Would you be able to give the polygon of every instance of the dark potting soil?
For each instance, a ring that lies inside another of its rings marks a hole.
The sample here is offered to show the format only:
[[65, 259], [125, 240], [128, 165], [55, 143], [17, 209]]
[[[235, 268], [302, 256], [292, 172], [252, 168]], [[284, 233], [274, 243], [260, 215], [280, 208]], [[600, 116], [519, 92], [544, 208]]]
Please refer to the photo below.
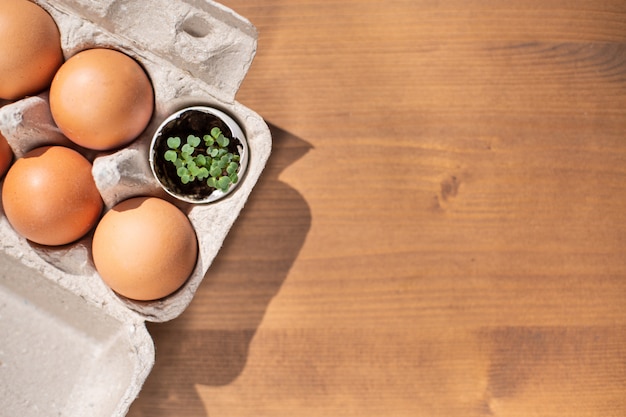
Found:
[[[200, 201], [211, 195], [215, 188], [208, 186], [205, 180], [195, 180], [186, 184], [182, 184], [177, 174], [177, 169], [174, 164], [165, 160], [163, 156], [168, 149], [167, 138], [179, 136], [184, 144], [188, 135], [194, 135], [201, 138], [209, 133], [214, 127], [218, 127], [229, 140], [228, 151], [234, 154], [241, 155], [238, 146], [242, 146], [240, 139], [234, 137], [227, 125], [217, 116], [197, 110], [188, 110], [165, 125], [155, 142], [154, 153], [155, 162], [154, 166], [156, 173], [162, 180], [168, 189], [191, 199]], [[196, 148], [198, 153], [206, 151], [201, 145]]]

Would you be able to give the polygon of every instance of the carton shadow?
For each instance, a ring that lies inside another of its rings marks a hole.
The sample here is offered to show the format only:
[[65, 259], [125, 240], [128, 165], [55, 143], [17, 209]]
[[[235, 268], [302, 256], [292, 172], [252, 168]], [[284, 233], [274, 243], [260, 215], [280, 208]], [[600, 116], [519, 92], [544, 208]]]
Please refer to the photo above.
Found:
[[[308, 204], [298, 191], [279, 180], [280, 173], [306, 154], [312, 148], [307, 142], [275, 126], [270, 125], [273, 139], [273, 150], [266, 167], [241, 214], [231, 230], [187, 311], [171, 322], [147, 325], [156, 346], [156, 363], [139, 396], [130, 409], [128, 417], [190, 416], [205, 417], [207, 412], [195, 389], [196, 385], [223, 386], [234, 381], [245, 368], [249, 346], [270, 302], [279, 290], [301, 249], [311, 225], [311, 213]], [[191, 329], [186, 325], [193, 320], [195, 329]], [[199, 323], [198, 316], [206, 323]]]

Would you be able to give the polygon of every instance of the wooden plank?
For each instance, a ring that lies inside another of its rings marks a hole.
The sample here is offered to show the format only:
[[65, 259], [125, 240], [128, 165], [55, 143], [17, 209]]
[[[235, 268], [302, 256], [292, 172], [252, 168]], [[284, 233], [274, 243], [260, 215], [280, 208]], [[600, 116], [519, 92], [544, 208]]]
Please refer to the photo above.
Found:
[[262, 115], [272, 127], [275, 147], [268, 168], [187, 312], [174, 322], [149, 326], [157, 345], [157, 365], [129, 416], [431, 416], [626, 416], [626, 3], [617, 0], [473, 1], [384, 1], [228, 0], [223, 3], [249, 18], [260, 31], [259, 51], [237, 99]]

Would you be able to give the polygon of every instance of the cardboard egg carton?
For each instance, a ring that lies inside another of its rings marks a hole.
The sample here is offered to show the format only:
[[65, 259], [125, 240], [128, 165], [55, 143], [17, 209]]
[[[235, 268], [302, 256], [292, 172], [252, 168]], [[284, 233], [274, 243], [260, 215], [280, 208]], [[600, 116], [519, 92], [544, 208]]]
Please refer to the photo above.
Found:
[[[169, 114], [188, 105], [210, 105], [223, 110], [237, 120], [246, 134], [250, 155], [246, 173], [235, 191], [222, 200], [206, 205], [177, 204], [188, 216], [197, 233], [199, 248], [197, 265], [190, 278], [179, 291], [161, 300], [149, 302], [139, 302], [117, 296], [99, 277], [91, 259], [91, 235], [64, 247], [45, 247], [34, 244], [17, 235], [0, 210], [0, 394], [1, 415], [26, 417], [46, 415], [108, 417], [124, 417], [154, 364], [154, 347], [144, 323], [168, 321], [180, 315], [188, 305], [205, 275], [210, 276], [209, 267], [262, 172], [271, 151], [271, 136], [267, 126], [259, 115], [235, 101], [235, 95], [249, 68], [256, 51], [257, 34], [252, 24], [228, 8], [209, 0], [33, 0], [51, 14], [60, 30], [65, 59], [82, 50], [97, 47], [114, 48], [136, 59], [145, 69], [153, 84], [155, 95], [155, 110], [149, 126], [140, 137], [127, 147], [109, 153], [81, 150], [93, 163], [93, 174], [107, 209], [127, 198], [142, 195], [158, 196], [173, 202], [152, 176], [148, 161], [148, 148], [156, 128]], [[7, 139], [17, 157], [39, 146], [53, 144], [72, 146], [55, 125], [49, 111], [48, 96], [44, 93], [14, 102], [0, 101], [0, 131]]]

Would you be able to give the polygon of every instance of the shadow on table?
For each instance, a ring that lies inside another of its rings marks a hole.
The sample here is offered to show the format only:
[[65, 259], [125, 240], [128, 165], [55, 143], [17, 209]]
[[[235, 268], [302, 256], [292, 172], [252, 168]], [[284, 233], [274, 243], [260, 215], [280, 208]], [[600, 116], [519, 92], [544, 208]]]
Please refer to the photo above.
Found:
[[[273, 141], [273, 151], [265, 169], [240, 216], [235, 223], [187, 311], [177, 319], [163, 324], [148, 324], [148, 329], [154, 339], [156, 350], [156, 364], [148, 378], [139, 397], [132, 406], [128, 417], [184, 416], [205, 417], [207, 413], [195, 389], [195, 385], [216, 386], [228, 385], [240, 375], [246, 364], [249, 346], [271, 300], [279, 290], [301, 249], [311, 225], [311, 215], [309, 205], [298, 191], [279, 180], [280, 173], [306, 154], [312, 148], [308, 143], [277, 127], [270, 125]], [[193, 329], [185, 325], [193, 322]], [[207, 322], [202, 324], [199, 316]]]

